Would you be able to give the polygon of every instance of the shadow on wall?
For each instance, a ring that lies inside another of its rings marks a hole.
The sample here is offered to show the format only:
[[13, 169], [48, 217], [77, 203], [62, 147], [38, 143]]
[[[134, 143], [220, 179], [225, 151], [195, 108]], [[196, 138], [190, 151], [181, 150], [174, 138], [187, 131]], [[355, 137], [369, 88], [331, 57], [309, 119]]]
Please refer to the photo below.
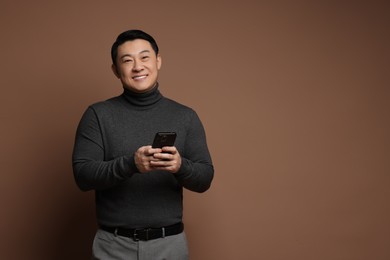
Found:
[[[38, 137], [36, 141], [40, 146], [34, 145], [34, 158], [27, 160], [26, 164], [30, 166], [29, 170], [21, 169], [25, 184], [19, 186], [17, 197], [14, 202], [18, 215], [18, 219], [13, 221], [16, 226], [12, 225], [6, 228], [8, 233], [25, 234], [23, 241], [25, 245], [21, 246], [20, 236], [14, 235], [10, 248], [7, 248], [11, 259], [55, 259], [59, 260], [80, 259], [90, 259], [93, 237], [96, 230], [96, 224], [94, 200], [94, 192], [81, 192], [74, 181], [71, 164], [71, 158], [74, 130], [69, 125], [67, 128], [55, 127], [44, 133], [38, 129], [31, 129], [31, 134]], [[50, 122], [49, 116], [45, 116], [48, 122]], [[42, 124], [39, 128], [45, 128]]]
[[[73, 141], [73, 136], [69, 135], [68, 137], [62, 138], [64, 144], [60, 150], [54, 153], [53, 157], [57, 157], [64, 158], [57, 164], [62, 165], [61, 170], [58, 174], [60, 180], [52, 179], [50, 186], [56, 185], [58, 190], [51, 191], [57, 196], [50, 203], [52, 210], [48, 212], [51, 229], [47, 230], [48, 234], [47, 239], [47, 248], [43, 252], [47, 251], [47, 259], [69, 260], [70, 259], [90, 259], [91, 255], [91, 250], [93, 239], [96, 229], [96, 222], [94, 200], [94, 192], [83, 192], [79, 190], [74, 180], [71, 165], [71, 156]], [[74, 130], [68, 131], [73, 134]], [[59, 136], [64, 133], [58, 132]], [[53, 168], [57, 167], [52, 165]]]
[[96, 230], [96, 224], [94, 212], [93, 199], [89, 196], [84, 196], [79, 194], [78, 198], [71, 199], [64, 203], [61, 216], [55, 216], [60, 220], [57, 230], [50, 230], [49, 232], [53, 234], [53, 241], [46, 241], [52, 245], [48, 247], [48, 259], [68, 260], [71, 259], [90, 259], [91, 255], [91, 250], [94, 234]]

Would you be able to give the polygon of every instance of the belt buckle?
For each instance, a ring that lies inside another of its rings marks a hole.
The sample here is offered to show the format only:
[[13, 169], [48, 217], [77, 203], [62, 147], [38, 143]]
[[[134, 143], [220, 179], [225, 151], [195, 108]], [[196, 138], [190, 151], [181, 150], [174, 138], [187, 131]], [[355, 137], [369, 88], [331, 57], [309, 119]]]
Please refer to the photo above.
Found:
[[146, 230], [145, 228], [146, 236], [145, 241], [148, 241], [149, 239], [149, 231], [151, 231], [151, 228], [147, 228]]
[[140, 231], [140, 229], [134, 229], [133, 238], [134, 241], [139, 241], [139, 238], [137, 237], [138, 235], [137, 231]]
[[151, 228], [147, 228], [143, 229], [134, 229], [133, 238], [134, 241], [138, 241], [141, 239], [138, 237], [139, 235], [138, 231], [139, 232], [145, 232], [145, 239], [143, 240], [148, 241], [149, 239], [149, 231], [151, 231]]

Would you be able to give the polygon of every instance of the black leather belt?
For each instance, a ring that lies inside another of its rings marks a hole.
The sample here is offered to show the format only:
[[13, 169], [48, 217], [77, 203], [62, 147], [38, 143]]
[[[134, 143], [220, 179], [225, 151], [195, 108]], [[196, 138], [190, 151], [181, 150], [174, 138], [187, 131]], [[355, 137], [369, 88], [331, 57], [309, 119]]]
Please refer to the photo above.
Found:
[[104, 226], [100, 226], [101, 229], [108, 232], [112, 233], [116, 235], [132, 238], [136, 241], [143, 240], [141, 241], [146, 241], [150, 240], [178, 234], [184, 231], [184, 227], [183, 223], [179, 223], [170, 226], [159, 228], [149, 228], [137, 229], [117, 228]]

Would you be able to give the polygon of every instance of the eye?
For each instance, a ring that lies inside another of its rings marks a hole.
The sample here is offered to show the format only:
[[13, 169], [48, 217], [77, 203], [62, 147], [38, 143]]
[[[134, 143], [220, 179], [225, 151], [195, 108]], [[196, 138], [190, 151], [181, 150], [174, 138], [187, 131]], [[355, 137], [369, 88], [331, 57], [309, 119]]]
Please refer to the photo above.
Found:
[[142, 59], [144, 61], [148, 60], [149, 58], [149, 56], [143, 56]]
[[132, 59], [125, 59], [121, 62], [125, 63], [129, 63], [133, 61]]

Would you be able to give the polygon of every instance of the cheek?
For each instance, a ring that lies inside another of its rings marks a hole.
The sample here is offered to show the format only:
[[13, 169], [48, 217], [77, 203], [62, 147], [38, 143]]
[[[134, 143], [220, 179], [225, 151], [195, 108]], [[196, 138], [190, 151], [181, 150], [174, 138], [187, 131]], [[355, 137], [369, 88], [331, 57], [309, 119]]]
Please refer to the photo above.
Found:
[[127, 71], [129, 70], [123, 69], [120, 71], [120, 77], [124, 79], [129, 78], [131, 78], [131, 76], [129, 72]]
[[153, 68], [154, 73], [155, 72], [158, 72], [159, 71], [161, 66], [160, 67], [157, 63]]

